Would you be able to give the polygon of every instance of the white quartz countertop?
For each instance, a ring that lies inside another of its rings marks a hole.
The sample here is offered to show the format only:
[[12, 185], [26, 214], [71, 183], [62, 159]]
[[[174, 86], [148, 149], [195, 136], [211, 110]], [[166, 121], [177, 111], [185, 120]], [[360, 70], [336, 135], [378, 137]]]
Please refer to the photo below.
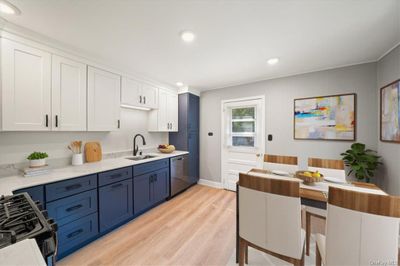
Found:
[[24, 265], [35, 266], [45, 266], [47, 265], [43, 257], [35, 240], [33, 239], [26, 239], [1, 249], [0, 250], [0, 266], [20, 266]]
[[68, 166], [68, 167], [52, 169], [50, 173], [38, 176], [30, 177], [24, 177], [20, 175], [5, 177], [0, 178], [0, 195], [11, 195], [14, 190], [55, 182], [96, 173], [145, 163], [177, 156], [187, 154], [187, 151], [174, 151], [174, 153], [166, 154], [158, 152], [152, 153], [146, 153], [146, 155], [152, 155], [157, 157], [137, 161], [126, 159], [128, 157], [133, 157], [131, 156], [127, 156], [119, 158], [107, 159], [100, 161], [101, 162], [88, 163], [78, 166]]

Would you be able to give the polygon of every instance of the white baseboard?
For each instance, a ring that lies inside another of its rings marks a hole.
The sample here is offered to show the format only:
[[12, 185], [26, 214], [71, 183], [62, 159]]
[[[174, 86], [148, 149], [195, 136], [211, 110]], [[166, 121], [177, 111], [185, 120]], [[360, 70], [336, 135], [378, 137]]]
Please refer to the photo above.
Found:
[[223, 186], [221, 182], [217, 182], [204, 179], [199, 179], [198, 184], [207, 186], [215, 188], [222, 189], [223, 187]]

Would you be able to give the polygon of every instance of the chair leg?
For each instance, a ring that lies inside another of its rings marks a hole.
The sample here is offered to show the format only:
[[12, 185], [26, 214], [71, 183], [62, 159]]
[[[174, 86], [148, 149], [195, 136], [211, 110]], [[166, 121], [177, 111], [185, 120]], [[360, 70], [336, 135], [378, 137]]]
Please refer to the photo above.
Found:
[[247, 244], [246, 243], [244, 239], [240, 238], [239, 239], [239, 266], [244, 266], [245, 262], [245, 252]]
[[302, 256], [300, 265], [303, 266], [305, 265], [305, 247], [303, 247]]
[[245, 264], [248, 264], [248, 246], [246, 243], [245, 254]]
[[318, 245], [316, 245], [316, 266], [321, 266], [322, 264], [320, 251], [319, 250]]
[[309, 256], [310, 252], [310, 244], [311, 228], [311, 214], [308, 212], [306, 212], [306, 255]]

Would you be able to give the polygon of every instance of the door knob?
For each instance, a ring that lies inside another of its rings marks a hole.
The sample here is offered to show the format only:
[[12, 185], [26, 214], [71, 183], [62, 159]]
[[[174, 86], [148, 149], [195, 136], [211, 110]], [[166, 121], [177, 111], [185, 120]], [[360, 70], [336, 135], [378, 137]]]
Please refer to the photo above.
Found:
[[258, 157], [260, 157], [262, 155], [259, 153], [255, 155]]

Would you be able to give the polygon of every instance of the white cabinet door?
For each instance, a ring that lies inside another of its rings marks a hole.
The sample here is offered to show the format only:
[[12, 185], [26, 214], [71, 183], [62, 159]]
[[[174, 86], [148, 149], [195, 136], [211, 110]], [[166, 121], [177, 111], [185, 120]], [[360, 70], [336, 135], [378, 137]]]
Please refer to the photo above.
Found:
[[155, 87], [149, 84], [144, 83], [141, 92], [141, 94], [143, 98], [143, 102], [144, 106], [145, 107], [153, 109], [157, 108], [158, 104], [158, 88]]
[[167, 101], [167, 119], [169, 123], [169, 131], [178, 131], [178, 95], [176, 94], [168, 94]]
[[124, 77], [122, 77], [121, 90], [121, 106], [130, 107], [138, 107], [142, 105], [143, 97], [141, 94], [143, 84], [139, 81], [130, 78]]
[[121, 76], [117, 75], [113, 73], [89, 66], [88, 69], [88, 131], [108, 131], [117, 130], [120, 126], [120, 94]]
[[149, 115], [149, 131], [160, 132], [165, 132], [178, 131], [178, 97], [177, 93], [170, 92], [159, 88], [158, 97], [158, 109], [152, 110]]
[[169, 129], [169, 124], [167, 110], [168, 106], [168, 93], [163, 90], [160, 90], [159, 93], [159, 103], [158, 110], [154, 111], [158, 113], [158, 131], [168, 131]]
[[53, 55], [52, 60], [52, 130], [73, 131], [86, 131], [86, 95], [87, 91], [86, 86], [86, 65], [60, 56]]
[[2, 103], [3, 107], [2, 118], [2, 129], [10, 131], [37, 131], [50, 130], [51, 126], [51, 103], [51, 57], [50, 53], [2, 38], [1, 39], [1, 61], [2, 83]]

